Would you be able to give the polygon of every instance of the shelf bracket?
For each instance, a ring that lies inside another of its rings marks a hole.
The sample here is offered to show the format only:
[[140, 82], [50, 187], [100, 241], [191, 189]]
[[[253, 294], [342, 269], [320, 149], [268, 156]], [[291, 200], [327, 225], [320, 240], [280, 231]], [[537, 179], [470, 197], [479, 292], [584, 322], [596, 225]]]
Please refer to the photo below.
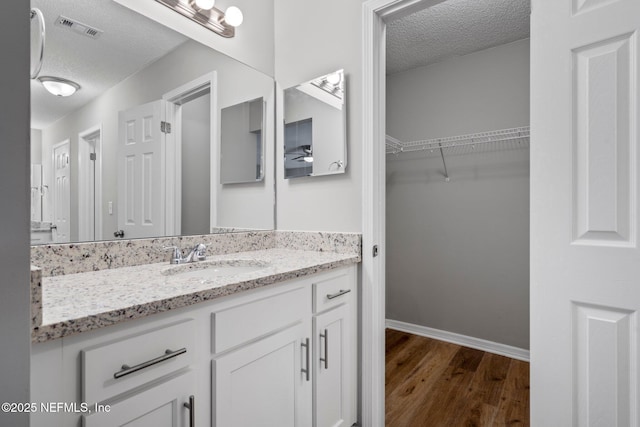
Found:
[[442, 146], [442, 143], [438, 143], [439, 147], [444, 169], [445, 182], [450, 182], [450, 178], [448, 174], [447, 167], [446, 163]]

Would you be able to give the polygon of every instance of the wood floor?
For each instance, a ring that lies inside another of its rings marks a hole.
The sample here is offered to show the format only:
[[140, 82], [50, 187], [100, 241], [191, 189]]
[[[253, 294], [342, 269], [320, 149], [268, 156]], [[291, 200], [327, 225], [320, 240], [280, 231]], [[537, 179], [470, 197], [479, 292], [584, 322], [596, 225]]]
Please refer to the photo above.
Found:
[[529, 363], [481, 351], [393, 330], [386, 329], [386, 427], [418, 427], [529, 426]]

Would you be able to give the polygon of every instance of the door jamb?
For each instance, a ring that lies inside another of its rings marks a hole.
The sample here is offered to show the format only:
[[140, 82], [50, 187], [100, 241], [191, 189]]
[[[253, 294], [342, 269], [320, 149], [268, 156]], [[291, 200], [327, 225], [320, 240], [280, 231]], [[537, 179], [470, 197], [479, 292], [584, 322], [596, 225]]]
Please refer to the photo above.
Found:
[[[102, 127], [102, 122], [83, 131], [78, 134], [78, 158], [79, 174], [82, 175], [88, 152], [89, 139], [95, 135], [99, 136], [95, 143], [95, 148], [96, 158], [94, 166], [94, 240], [102, 240], [103, 213], [102, 212], [102, 140], [103, 136]], [[83, 213], [87, 209], [86, 202], [81, 197], [78, 202], [79, 206], [79, 231], [81, 228]], [[83, 194], [82, 188], [84, 183], [82, 179], [78, 182], [79, 190], [79, 194]]]
[[[399, 18], [442, 2], [444, 0], [369, 0], [363, 3], [362, 16], [363, 115], [363, 198], [362, 212], [363, 236], [361, 295], [362, 293], [362, 313], [361, 328], [362, 332], [361, 419], [361, 425], [375, 427], [385, 425], [385, 257], [385, 160], [385, 78], [386, 58], [385, 54], [386, 28], [385, 21]], [[374, 245], [378, 247], [377, 256], [373, 254]]]
[[219, 160], [218, 117], [217, 100], [218, 96], [217, 81], [217, 71], [212, 71], [164, 94], [161, 99], [166, 102], [166, 119], [173, 127], [171, 133], [166, 134], [167, 165], [166, 170], [166, 218], [165, 227], [168, 235], [179, 235], [181, 231], [181, 155], [182, 149], [181, 108], [182, 104], [201, 95], [206, 90], [210, 90], [210, 221], [209, 232], [217, 223], [217, 217], [219, 174]]

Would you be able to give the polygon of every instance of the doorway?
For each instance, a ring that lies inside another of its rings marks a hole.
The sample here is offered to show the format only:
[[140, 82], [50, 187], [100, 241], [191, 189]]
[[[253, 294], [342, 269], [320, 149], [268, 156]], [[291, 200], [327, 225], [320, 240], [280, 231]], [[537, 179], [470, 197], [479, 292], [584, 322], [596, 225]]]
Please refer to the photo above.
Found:
[[172, 124], [173, 129], [166, 136], [166, 231], [166, 235], [189, 234], [209, 234], [217, 222], [217, 198], [219, 182], [219, 164], [217, 157], [219, 150], [217, 134], [218, 115], [213, 113], [217, 111], [217, 75], [215, 71], [198, 78], [163, 95], [163, 99], [166, 103], [166, 114], [167, 122]]
[[102, 240], [102, 125], [98, 124], [78, 134], [78, 211], [78, 241], [93, 241]]
[[[363, 181], [364, 198], [363, 209], [363, 243], [364, 249], [363, 268], [363, 389], [369, 391], [363, 394], [363, 424], [368, 425], [384, 425], [384, 404], [385, 328], [386, 298], [390, 288], [386, 287], [385, 280], [393, 271], [386, 270], [389, 257], [389, 238], [385, 236], [388, 202], [385, 192], [387, 185], [385, 142], [388, 100], [386, 90], [386, 52], [389, 30], [388, 23], [423, 10], [427, 10], [445, 2], [430, 0], [411, 0], [395, 2], [382, 0], [372, 0], [364, 4], [364, 68], [365, 72], [364, 109], [364, 141], [365, 173]], [[452, 131], [401, 137], [404, 141], [426, 140], [437, 137], [447, 138], [484, 131], [512, 127], [511, 125]], [[431, 163], [429, 180], [442, 179], [439, 191], [443, 191], [449, 183], [451, 174], [446, 165]], [[472, 175], [478, 171], [467, 161], [457, 164]], [[413, 106], [406, 111], [407, 115], [419, 116], [421, 106]], [[367, 256], [369, 248], [380, 247], [379, 256]], [[436, 149], [434, 154], [439, 154], [430, 162], [442, 162], [441, 150]], [[525, 292], [528, 296], [528, 251], [525, 261], [527, 288]], [[514, 123], [513, 127], [528, 126], [528, 107], [525, 123]], [[464, 344], [477, 346], [486, 340], [479, 339]], [[433, 332], [433, 328], [422, 328], [418, 332]], [[522, 228], [522, 232], [528, 235], [528, 226]], [[456, 333], [438, 339], [451, 339]], [[523, 85], [528, 91], [528, 81]], [[396, 323], [395, 327], [408, 325]], [[469, 121], [460, 119], [465, 125]], [[528, 204], [524, 209], [528, 214]], [[528, 321], [524, 328], [528, 331]], [[528, 309], [528, 300], [524, 304]], [[526, 185], [528, 189], [528, 172]]]

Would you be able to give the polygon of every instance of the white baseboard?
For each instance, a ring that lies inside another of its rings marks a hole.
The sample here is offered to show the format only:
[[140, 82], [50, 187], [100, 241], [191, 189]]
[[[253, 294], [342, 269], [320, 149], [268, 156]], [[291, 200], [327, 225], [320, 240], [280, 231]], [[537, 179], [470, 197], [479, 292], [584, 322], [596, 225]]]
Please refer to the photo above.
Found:
[[387, 319], [386, 322], [386, 327], [392, 329], [417, 335], [435, 339], [500, 355], [528, 362], [530, 361], [530, 354], [529, 350], [481, 339], [445, 331], [409, 323]]

